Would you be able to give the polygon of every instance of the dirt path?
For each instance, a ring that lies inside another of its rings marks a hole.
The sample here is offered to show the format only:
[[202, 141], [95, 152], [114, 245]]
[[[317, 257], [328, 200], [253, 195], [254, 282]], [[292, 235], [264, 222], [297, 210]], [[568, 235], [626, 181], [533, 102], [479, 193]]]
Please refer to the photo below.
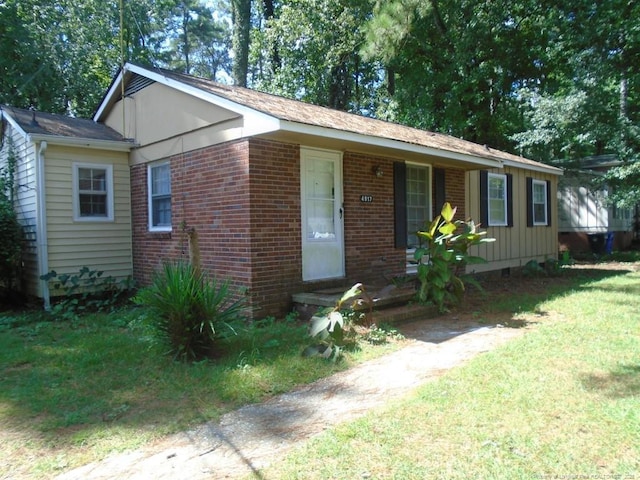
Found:
[[103, 461], [90, 464], [63, 474], [57, 479], [159, 479], [184, 480], [240, 478], [252, 472], [260, 479], [259, 471], [282, 456], [293, 447], [320, 433], [329, 426], [354, 419], [394, 398], [407, 394], [418, 386], [438, 377], [448, 370], [525, 332], [524, 328], [506, 328], [441, 317], [437, 319], [415, 322], [402, 326], [403, 333], [413, 340], [404, 349], [271, 399], [265, 403], [247, 406], [223, 416], [219, 422], [206, 424], [187, 432], [169, 437], [160, 443], [129, 453], [110, 457]]

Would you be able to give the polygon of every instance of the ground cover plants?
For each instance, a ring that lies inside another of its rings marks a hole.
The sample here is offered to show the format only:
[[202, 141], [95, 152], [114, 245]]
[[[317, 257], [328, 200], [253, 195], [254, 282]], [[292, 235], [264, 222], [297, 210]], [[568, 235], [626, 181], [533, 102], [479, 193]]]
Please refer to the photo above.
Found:
[[270, 479], [370, 478], [375, 479], [432, 479], [637, 478], [640, 471], [640, 272], [636, 254], [626, 258], [637, 262], [619, 265], [622, 271], [608, 270], [606, 264], [588, 269], [573, 267], [569, 276], [510, 279], [501, 286], [490, 286], [492, 301], [472, 304], [467, 312], [482, 322], [497, 318], [502, 323], [529, 329], [527, 334], [448, 373], [436, 381], [425, 385], [409, 398], [395, 401], [357, 421], [331, 429], [261, 474]]
[[[638, 443], [637, 406], [637, 324], [629, 323], [638, 308], [638, 275], [606, 270], [601, 265], [579, 270], [576, 265], [559, 276], [521, 277], [485, 284], [486, 295], [468, 290], [461, 307], [451, 312], [451, 321], [462, 314], [488, 325], [532, 328], [531, 340], [486, 356], [466, 374], [461, 368], [406, 403], [393, 403], [387, 412], [330, 433], [316, 444], [318, 455], [307, 452], [287, 462], [280, 472], [266, 472], [266, 478], [312, 478], [315, 471], [338, 478], [437, 478], [437, 464], [454, 470], [467, 459], [478, 469], [466, 472], [468, 478], [532, 478], [513, 469], [512, 459], [525, 455], [518, 467], [528, 474], [527, 466], [540, 459], [540, 473], [552, 472], [555, 452], [565, 473], [572, 455], [589, 460], [600, 454], [602, 471], [628, 472]], [[376, 327], [358, 349], [346, 351], [341, 361], [333, 363], [320, 358], [303, 358], [300, 353], [309, 344], [308, 329], [293, 314], [284, 319], [265, 318], [220, 345], [223, 351], [214, 361], [180, 362], [166, 354], [166, 347], [141, 318], [141, 307], [133, 307], [109, 314], [80, 315], [75, 321], [56, 321], [38, 312], [0, 313], [0, 434], [4, 441], [0, 459], [0, 478], [46, 478], [113, 453], [133, 449], [172, 432], [219, 417], [223, 413], [244, 404], [256, 402], [402, 346], [404, 340], [380, 341], [386, 333]], [[612, 452], [622, 452], [618, 464], [611, 460]], [[544, 426], [550, 428], [546, 436], [536, 435]], [[622, 419], [629, 427], [619, 429]], [[547, 392], [554, 405], [545, 401]], [[638, 262], [637, 256], [624, 259]], [[590, 350], [586, 361], [583, 349]]]
[[167, 344], [148, 321], [147, 310], [141, 307], [129, 307], [115, 312], [74, 316], [72, 320], [40, 312], [0, 313], [0, 436], [4, 441], [0, 459], [0, 478], [49, 478], [65, 470], [103, 457], [109, 454], [135, 448], [162, 436], [204, 422], [217, 419], [225, 412], [248, 403], [253, 403], [349, 367], [353, 364], [398, 348], [402, 341], [396, 337], [385, 343], [378, 341], [382, 330], [373, 332], [376, 341], [362, 340], [358, 349], [349, 351], [339, 362], [328, 362], [321, 358], [302, 358], [301, 351], [309, 344], [308, 327], [292, 314], [283, 319], [265, 318], [235, 329], [237, 334], [217, 338], [215, 359], [200, 359], [194, 362], [175, 361], [173, 355], [167, 355]]

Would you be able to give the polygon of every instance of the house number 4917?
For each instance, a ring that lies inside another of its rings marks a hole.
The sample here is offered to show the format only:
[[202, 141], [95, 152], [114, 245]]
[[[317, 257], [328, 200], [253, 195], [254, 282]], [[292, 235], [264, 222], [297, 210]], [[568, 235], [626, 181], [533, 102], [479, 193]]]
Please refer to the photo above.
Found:
[[361, 195], [360, 200], [361, 202], [366, 203], [372, 203], [373, 201], [373, 196], [371, 195]]

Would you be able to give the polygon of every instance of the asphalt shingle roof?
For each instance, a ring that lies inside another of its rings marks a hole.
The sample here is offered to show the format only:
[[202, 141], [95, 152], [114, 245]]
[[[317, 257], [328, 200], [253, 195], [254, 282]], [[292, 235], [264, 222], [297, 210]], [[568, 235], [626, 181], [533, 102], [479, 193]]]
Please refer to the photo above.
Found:
[[213, 81], [162, 69], [152, 69], [167, 78], [177, 81], [279, 119], [298, 123], [404, 142], [411, 144], [483, 158], [514, 162], [554, 170], [554, 167], [519, 156], [444, 134], [427, 131], [350, 113], [319, 106], [241, 87], [221, 84]]
[[111, 141], [126, 141], [121, 134], [103, 124], [95, 122], [89, 119], [75, 118], [63, 115], [23, 109], [5, 105], [0, 105], [0, 109], [4, 111], [14, 119], [27, 134], [57, 136], [71, 138]]

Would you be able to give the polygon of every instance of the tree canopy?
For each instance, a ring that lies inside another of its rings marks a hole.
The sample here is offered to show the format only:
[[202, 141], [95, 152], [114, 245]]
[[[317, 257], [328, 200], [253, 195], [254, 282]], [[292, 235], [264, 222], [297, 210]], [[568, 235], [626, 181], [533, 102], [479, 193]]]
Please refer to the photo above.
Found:
[[640, 117], [640, 27], [640, 4], [631, 0], [508, 0], [144, 0], [115, 2], [104, 0], [1, 0], [0, 5], [0, 69], [0, 102], [84, 116], [91, 115], [123, 60], [155, 65], [253, 88], [335, 108], [449, 134], [539, 160], [569, 166], [578, 158], [613, 153], [624, 163], [604, 179], [616, 188], [615, 201], [630, 203], [639, 201]]

